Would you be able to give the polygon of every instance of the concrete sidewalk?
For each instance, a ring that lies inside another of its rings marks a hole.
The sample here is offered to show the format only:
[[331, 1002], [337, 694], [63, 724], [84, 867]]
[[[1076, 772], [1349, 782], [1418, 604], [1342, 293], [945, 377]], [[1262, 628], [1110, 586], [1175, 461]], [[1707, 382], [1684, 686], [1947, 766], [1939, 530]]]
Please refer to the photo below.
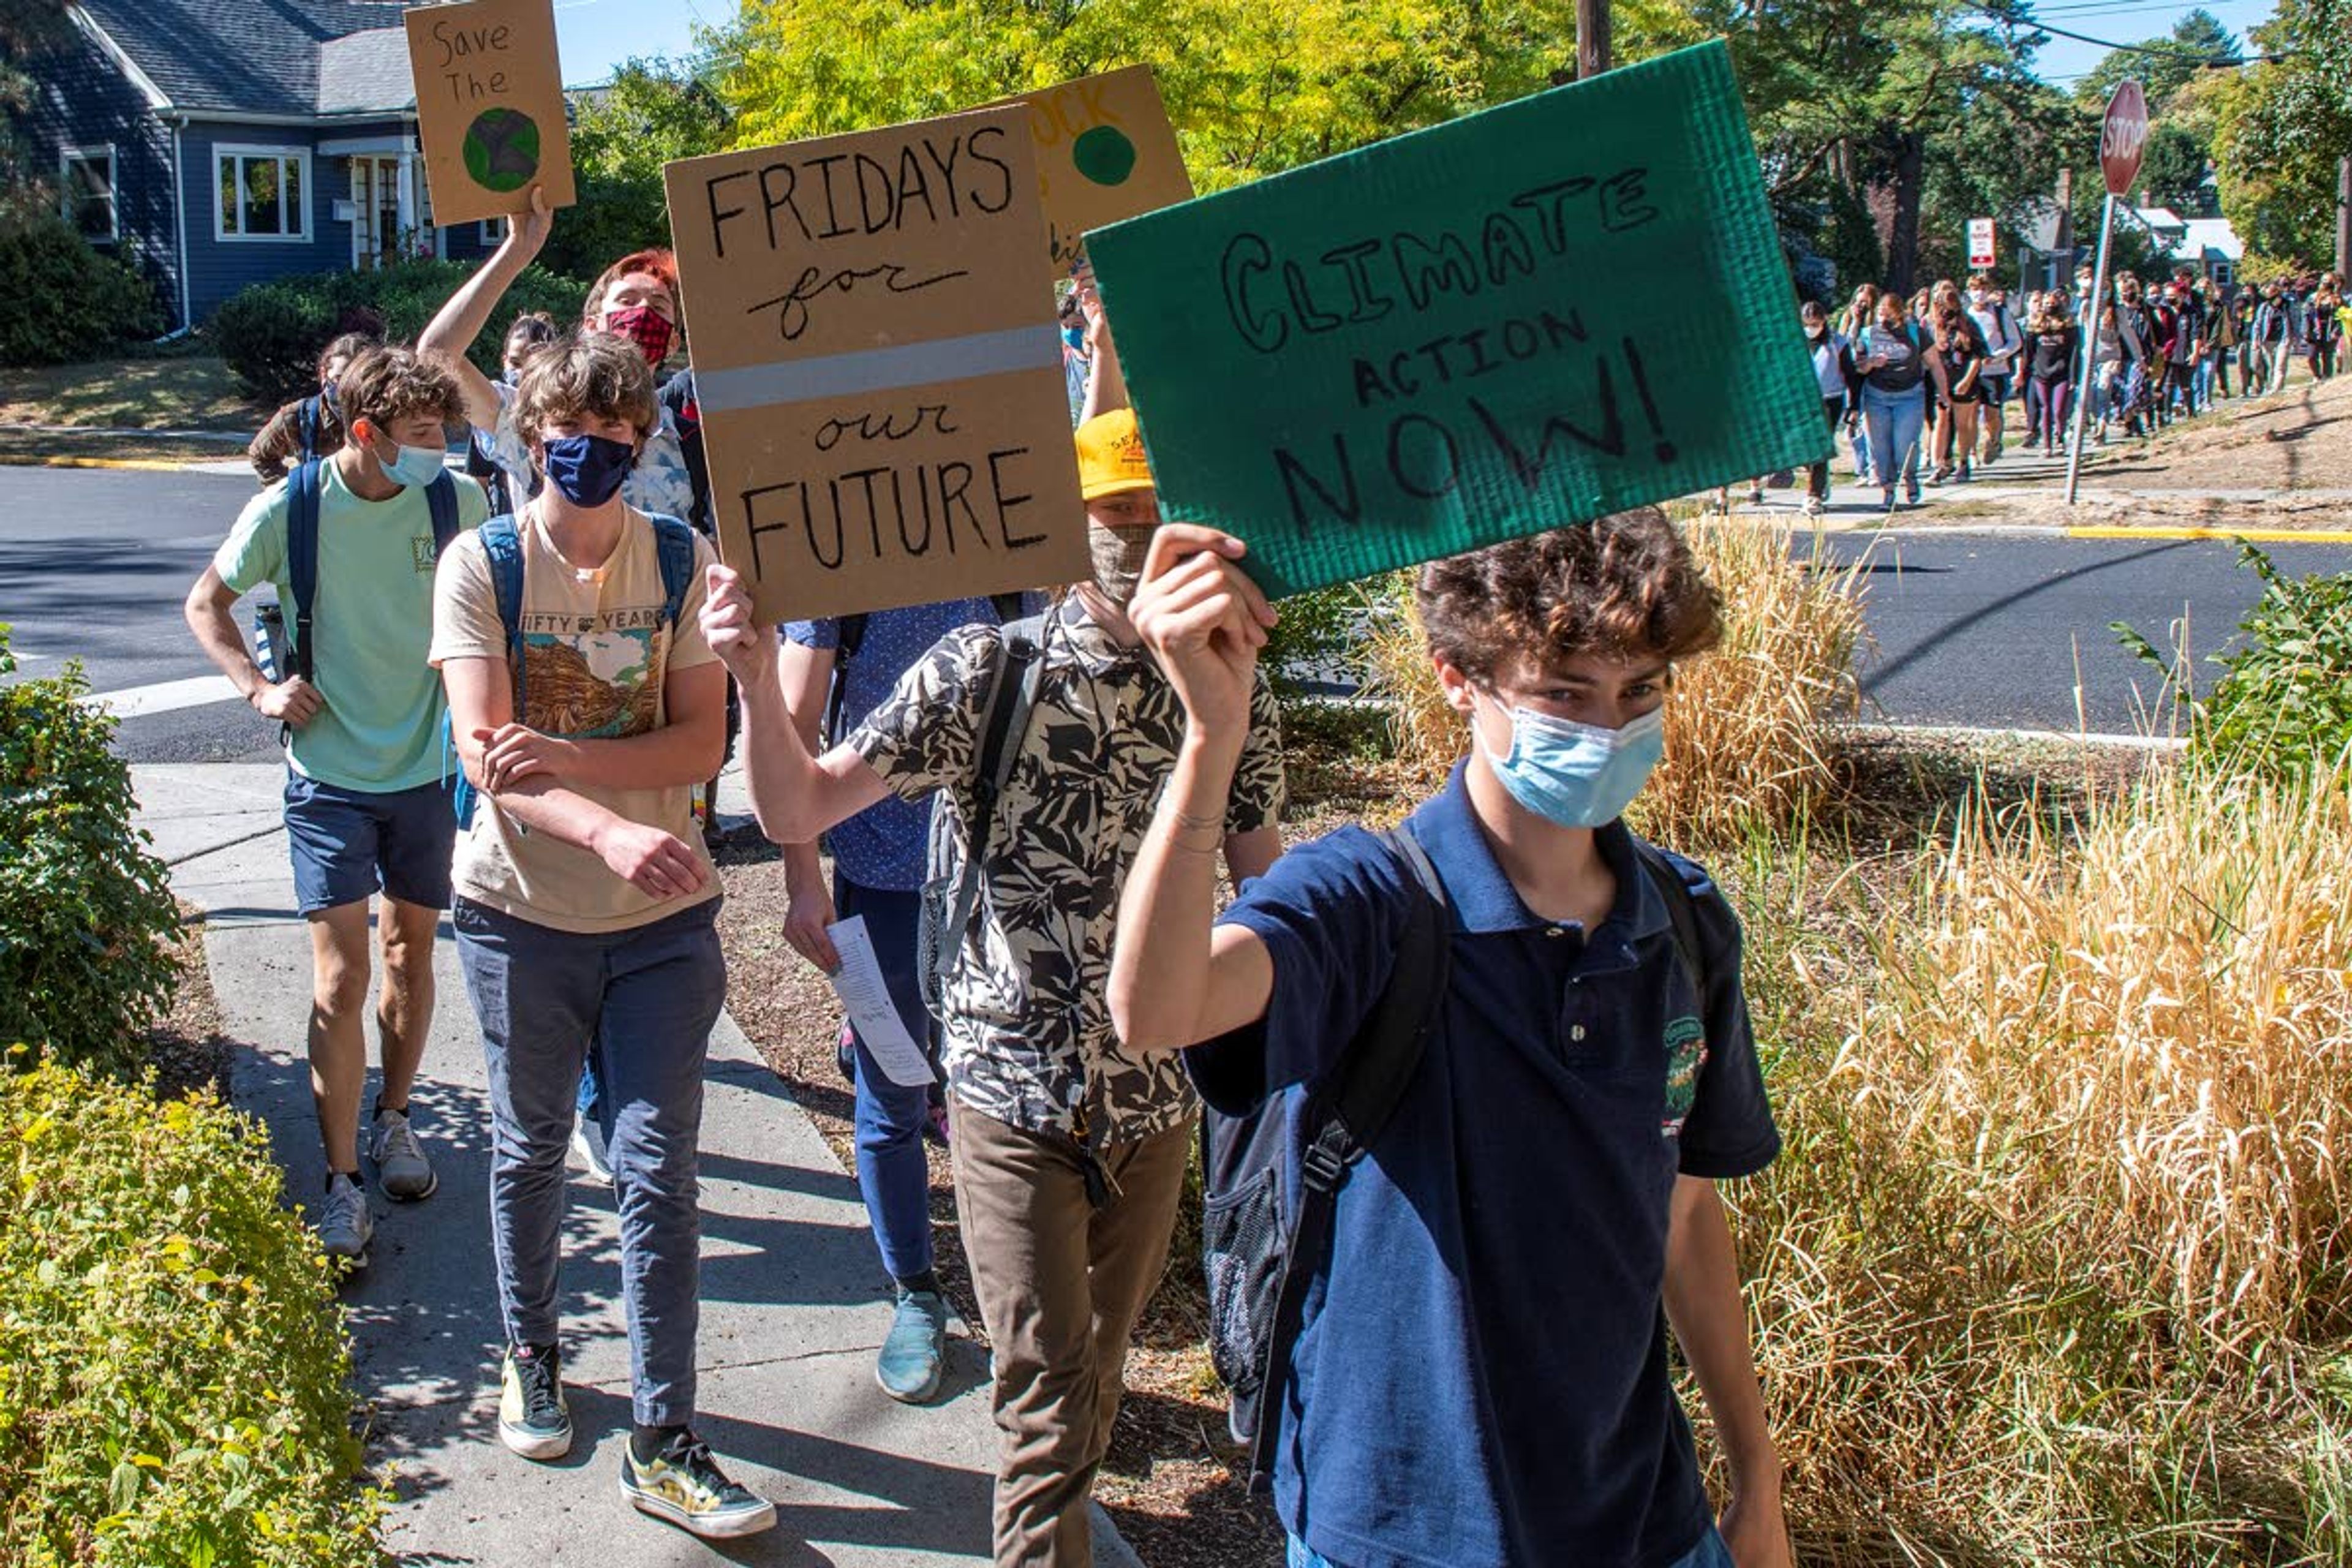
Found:
[[[778, 1504], [778, 1530], [721, 1551], [635, 1513], [617, 1496], [618, 1451], [629, 1426], [627, 1347], [619, 1299], [619, 1260], [611, 1191], [574, 1171], [564, 1266], [566, 1382], [579, 1440], [567, 1460], [539, 1466], [509, 1454], [495, 1439], [499, 1334], [487, 1218], [488, 1113], [482, 1056], [446, 924], [435, 960], [440, 999], [416, 1102], [417, 1126], [442, 1178], [437, 1194], [418, 1205], [377, 1205], [372, 1267], [345, 1288], [360, 1392], [374, 1403], [368, 1458], [394, 1477], [386, 1545], [404, 1563], [524, 1568], [622, 1563], [648, 1568], [720, 1563], [887, 1568], [986, 1563], [995, 1436], [987, 1410], [985, 1355], [958, 1326], [941, 1403], [917, 1410], [890, 1402], [873, 1384], [872, 1362], [888, 1317], [884, 1280], [854, 1180], [729, 1017], [712, 1038], [702, 1158], [704, 1222], [698, 1429], [739, 1479]], [[157, 765], [133, 769], [142, 817], [184, 899], [206, 911], [205, 950], [228, 1033], [240, 1043], [231, 1078], [236, 1102], [267, 1121], [296, 1202], [310, 1201], [323, 1182], [303, 1045], [310, 984], [307, 939], [293, 908], [276, 765]], [[1140, 1568], [1097, 1508], [1097, 1559], [1108, 1568]]]

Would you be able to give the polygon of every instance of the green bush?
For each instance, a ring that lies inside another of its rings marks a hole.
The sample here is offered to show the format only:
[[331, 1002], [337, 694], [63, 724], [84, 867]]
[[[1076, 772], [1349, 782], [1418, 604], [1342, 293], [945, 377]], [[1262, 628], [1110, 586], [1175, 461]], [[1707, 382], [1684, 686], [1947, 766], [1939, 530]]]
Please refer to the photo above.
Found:
[[130, 266], [95, 251], [72, 227], [55, 218], [43, 218], [15, 227], [0, 228], [0, 298], [7, 299], [9, 309], [0, 314], [0, 363], [14, 365], [60, 363], [90, 358], [124, 341], [151, 339], [164, 331], [164, 318], [149, 280]]
[[2264, 592], [2239, 627], [2244, 640], [2238, 649], [2209, 659], [2223, 671], [2206, 697], [2195, 699], [2184, 665], [2168, 660], [2146, 637], [2123, 622], [2113, 626], [2130, 649], [2166, 672], [2190, 702], [2189, 754], [2196, 762], [2283, 780], [2333, 767], [2352, 749], [2352, 574], [2291, 576], [2252, 545], [2241, 545], [2241, 563], [2261, 577]]
[[0, 1072], [0, 1561], [27, 1568], [373, 1568], [383, 1560], [373, 1533], [382, 1499], [355, 1483], [360, 1459], [348, 1390], [349, 1353], [326, 1265], [301, 1218], [287, 1209], [265, 1130], [205, 1096], [158, 1103], [149, 1092], [45, 1062], [25, 1072]]
[[[314, 391], [318, 353], [335, 336], [363, 321], [379, 321], [387, 342], [413, 342], [474, 270], [472, 264], [419, 259], [365, 272], [336, 271], [284, 278], [249, 287], [221, 305], [203, 329], [243, 385], [260, 398], [282, 403]], [[547, 310], [562, 324], [578, 321], [586, 287], [535, 267], [525, 271], [501, 300], [470, 352], [476, 363], [495, 375], [507, 328], [519, 313]]]
[[1375, 596], [1391, 591], [1391, 577], [1402, 582], [1402, 574], [1361, 583], [1349, 583], [1297, 594], [1278, 602], [1279, 622], [1271, 633], [1261, 660], [1276, 692], [1286, 699], [1300, 696], [1310, 683], [1334, 678], [1360, 681], [1365, 678], [1364, 629]]
[[[64, 1059], [115, 1071], [135, 1070], [143, 1058], [137, 1040], [170, 999], [177, 979], [171, 945], [181, 922], [164, 866], [146, 851], [146, 836], [135, 827], [129, 770], [109, 749], [115, 724], [110, 715], [79, 701], [89, 687], [77, 660], [59, 676], [0, 687], [0, 1040], [44, 1043]], [[4, 623], [0, 625], [0, 676], [14, 671]]]

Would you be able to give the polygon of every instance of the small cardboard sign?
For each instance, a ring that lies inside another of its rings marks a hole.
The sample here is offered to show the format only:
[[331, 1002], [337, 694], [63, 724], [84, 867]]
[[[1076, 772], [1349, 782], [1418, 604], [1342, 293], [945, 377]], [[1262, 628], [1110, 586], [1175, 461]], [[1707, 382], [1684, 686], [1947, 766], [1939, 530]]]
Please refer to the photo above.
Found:
[[722, 555], [749, 576], [762, 621], [835, 616], [1079, 580], [1089, 566], [1053, 289], [1036, 267], [1045, 235], [1026, 110], [1008, 106], [880, 130], [669, 163], [664, 172]]
[[458, 3], [411, 7], [404, 16], [434, 221], [446, 226], [528, 212], [531, 186], [543, 185], [550, 207], [570, 206], [576, 199], [551, 0], [462, 0]]
[[1213, 524], [1247, 540], [1255, 580], [1277, 595], [1345, 581], [1814, 461], [1831, 450], [1821, 398], [1726, 48], [1718, 42], [1679, 52], [1089, 234], [1088, 245], [1168, 518]]
[[1076, 79], [1007, 100], [1028, 108], [1048, 229], [1049, 260], [1053, 277], [1065, 278], [1083, 255], [1086, 231], [1192, 199], [1193, 188], [1151, 69], [1139, 65]]

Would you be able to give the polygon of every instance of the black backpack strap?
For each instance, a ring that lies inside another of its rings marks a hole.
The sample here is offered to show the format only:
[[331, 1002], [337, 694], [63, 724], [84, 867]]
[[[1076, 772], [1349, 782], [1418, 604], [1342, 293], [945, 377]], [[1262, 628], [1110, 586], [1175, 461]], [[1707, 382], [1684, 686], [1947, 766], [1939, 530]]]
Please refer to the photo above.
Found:
[[1024, 618], [1026, 604], [1026, 595], [1018, 591], [991, 595], [990, 600], [1000, 625], [1009, 626]]
[[1307, 1113], [1314, 1133], [1302, 1152], [1298, 1207], [1286, 1255], [1266, 1349], [1251, 1459], [1250, 1488], [1260, 1491], [1271, 1487], [1275, 1460], [1276, 1402], [1282, 1397], [1308, 1284], [1325, 1265], [1339, 1189], [1349, 1167], [1361, 1158], [1392, 1119], [1422, 1062], [1450, 980], [1451, 906], [1443, 883], [1414, 835], [1402, 827], [1377, 837], [1410, 872], [1414, 896], [1389, 982]]
[[835, 646], [819, 740], [825, 745], [836, 744], [841, 738], [849, 664], [862, 647], [867, 626], [868, 614], [861, 612], [837, 617]]
[[974, 818], [971, 825], [970, 862], [976, 868], [983, 860], [991, 842], [996, 808], [1019, 752], [1042, 684], [1045, 625], [1043, 616], [1012, 622], [1001, 629], [1003, 656], [987, 708], [974, 773]]
[[298, 464], [287, 481], [287, 558], [289, 589], [292, 595], [295, 645], [289, 668], [292, 674], [308, 681], [313, 679], [313, 623], [318, 572], [318, 547], [322, 476], [318, 459]]
[[1637, 837], [1633, 840], [1636, 859], [1666, 906], [1676, 953], [1703, 1005], [1706, 993], [1707, 974], [1699, 937], [1695, 895], [1672, 860], [1659, 847]]
[[446, 469], [426, 486], [425, 491], [429, 510], [434, 539], [434, 551], [436, 563], [457, 537], [459, 531], [459, 517], [457, 492], [454, 480]]

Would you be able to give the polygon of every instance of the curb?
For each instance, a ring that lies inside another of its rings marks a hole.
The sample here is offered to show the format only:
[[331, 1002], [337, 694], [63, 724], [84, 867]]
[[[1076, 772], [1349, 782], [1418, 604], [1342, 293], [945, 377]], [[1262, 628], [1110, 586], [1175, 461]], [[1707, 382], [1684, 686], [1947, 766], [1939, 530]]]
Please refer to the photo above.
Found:
[[2085, 526], [2063, 528], [2064, 537], [2087, 540], [2242, 540], [2253, 542], [2352, 544], [2352, 530], [2300, 530], [2279, 528], [2227, 528], [2138, 526], [2135, 525]]
[[209, 460], [172, 461], [157, 459], [128, 459], [58, 456], [34, 456], [0, 454], [0, 467], [31, 467], [58, 468], [82, 468], [166, 472], [180, 472], [204, 468]]

